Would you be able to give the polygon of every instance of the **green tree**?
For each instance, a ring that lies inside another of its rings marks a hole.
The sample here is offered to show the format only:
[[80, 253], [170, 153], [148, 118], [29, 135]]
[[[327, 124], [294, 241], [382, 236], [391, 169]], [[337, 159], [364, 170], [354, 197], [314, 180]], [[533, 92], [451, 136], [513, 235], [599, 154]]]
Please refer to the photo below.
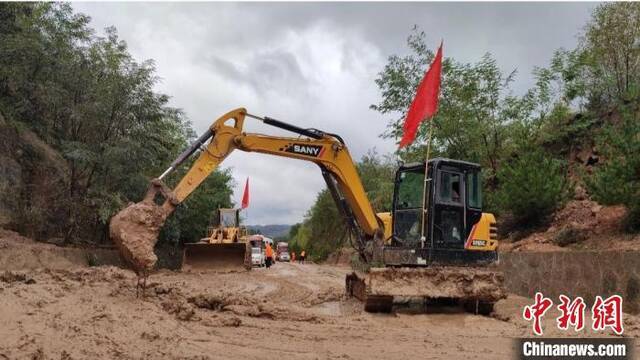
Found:
[[308, 228], [309, 233], [305, 243], [301, 243], [309, 255], [315, 259], [324, 259], [332, 252], [339, 248], [344, 244], [347, 237], [347, 228], [344, 220], [336, 208], [335, 203], [329, 191], [326, 189], [319, 193], [314, 204], [311, 208], [306, 216], [304, 225]]
[[[172, 216], [168, 220], [161, 235], [161, 240], [173, 244], [188, 242], [196, 242], [207, 235], [207, 227], [214, 224], [214, 217], [218, 208], [232, 208], [234, 204], [231, 201], [231, 196], [234, 194], [230, 185], [233, 181], [230, 170], [226, 169], [221, 171], [216, 171], [209, 175], [197, 189], [177, 208]], [[183, 171], [178, 175], [184, 175]]]
[[[504, 149], [506, 137], [504, 125], [512, 119], [512, 111], [503, 105], [510, 101], [509, 88], [515, 76], [515, 71], [505, 76], [500, 70], [495, 60], [490, 54], [486, 54], [476, 64], [462, 64], [450, 58], [444, 58], [443, 63], [441, 94], [438, 112], [432, 121], [435, 127], [432, 150], [434, 154], [481, 163], [495, 172]], [[425, 33], [415, 27], [407, 42], [411, 54], [404, 56], [392, 55], [375, 82], [381, 90], [381, 102], [370, 107], [380, 113], [392, 116], [383, 137], [399, 140], [406, 111], [415, 95], [415, 91], [427, 68], [433, 59], [435, 53], [427, 48]], [[414, 144], [407, 150], [400, 151], [400, 156], [406, 161], [423, 160], [425, 151], [424, 146], [427, 136], [427, 126], [421, 126]]]
[[[441, 92], [438, 112], [431, 121], [434, 127], [432, 143], [432, 157], [441, 156], [480, 163], [483, 167], [485, 191], [485, 210], [502, 211], [493, 197], [501, 184], [496, 175], [500, 170], [502, 163], [516, 157], [522, 149], [534, 147], [544, 141], [544, 128], [549, 122], [566, 115], [568, 107], [561, 99], [557, 86], [561, 81], [554, 70], [536, 69], [536, 86], [521, 96], [512, 95], [511, 86], [515, 78], [515, 71], [508, 74], [503, 74], [491, 54], [486, 54], [477, 63], [461, 63], [447, 57], [443, 61]], [[371, 107], [383, 114], [391, 115], [386, 132], [381, 136], [399, 140], [406, 111], [415, 95], [415, 91], [434, 55], [427, 47], [425, 33], [415, 28], [407, 40], [410, 53], [405, 56], [392, 55], [375, 82], [381, 90], [381, 101]], [[408, 161], [424, 161], [425, 145], [428, 134], [428, 126], [423, 124], [413, 145], [398, 152], [400, 157]]]
[[521, 151], [518, 156], [502, 166], [497, 175], [500, 185], [496, 196], [498, 204], [503, 211], [510, 213], [513, 217], [513, 224], [517, 227], [530, 227], [543, 224], [556, 209], [567, 199], [570, 189], [563, 164], [558, 160], [549, 158], [542, 150], [531, 148], [526, 151]]
[[[107, 224], [112, 215], [130, 201], [139, 201], [147, 188], [150, 179], [161, 173], [194, 135], [190, 125], [180, 110], [168, 106], [169, 97], [152, 90], [158, 80], [152, 60], [138, 62], [129, 53], [126, 43], [119, 38], [115, 28], [106, 28], [106, 36], [100, 37], [88, 26], [90, 19], [87, 15], [74, 13], [70, 5], [63, 3], [0, 3], [0, 113], [9, 122], [34, 133], [62, 157], [61, 171], [64, 175], [54, 201], [45, 204], [34, 201], [33, 189], [46, 179], [47, 174], [35, 173], [24, 186], [22, 223], [39, 224], [43, 229], [41, 237], [63, 237], [69, 241], [85, 241], [89, 239], [107, 239]], [[205, 183], [205, 189], [195, 193], [185, 206], [201, 209], [200, 203], [212, 200], [212, 204], [229, 202], [228, 175], [219, 173]], [[192, 238], [200, 228], [187, 229], [190, 223], [180, 225], [182, 234]], [[217, 192], [228, 199], [211, 199], [211, 192]], [[34, 168], [33, 163], [22, 165], [26, 169]]]
[[[295, 225], [290, 229], [290, 247], [297, 252], [304, 248], [313, 259], [322, 260], [337, 249], [348, 244], [349, 234], [343, 217], [338, 210], [328, 189], [324, 189], [318, 195], [314, 203], [307, 213], [303, 222]], [[390, 156], [381, 156], [373, 150], [367, 153], [356, 165], [359, 175], [371, 204], [376, 212], [390, 211], [393, 191], [396, 165]]]
[[357, 165], [358, 172], [368, 197], [368, 198], [376, 212], [382, 212], [391, 211], [394, 187], [395, 173], [397, 165], [392, 156], [388, 155], [379, 155], [375, 150], [371, 150], [364, 155]]
[[612, 2], [598, 5], [592, 14], [591, 20], [587, 23], [580, 48], [587, 55], [589, 72], [588, 77], [592, 101], [602, 100], [609, 103], [618, 99], [624, 99], [630, 96], [635, 97], [639, 96], [640, 66], [640, 3], [634, 2]]
[[629, 210], [625, 223], [627, 230], [635, 232], [640, 231], [640, 114], [637, 104], [622, 107], [621, 119], [618, 124], [609, 124], [605, 127], [602, 135], [598, 140], [605, 163], [601, 166], [596, 167], [592, 176], [588, 178], [587, 184], [590, 192], [598, 202], [609, 205], [624, 204]]

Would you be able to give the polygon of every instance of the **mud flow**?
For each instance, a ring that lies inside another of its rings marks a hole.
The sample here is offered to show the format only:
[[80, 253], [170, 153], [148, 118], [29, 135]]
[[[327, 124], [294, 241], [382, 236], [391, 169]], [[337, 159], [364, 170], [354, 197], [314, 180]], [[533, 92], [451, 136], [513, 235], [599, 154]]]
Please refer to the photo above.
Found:
[[[137, 297], [136, 276], [131, 271], [112, 266], [89, 266], [79, 249], [65, 248], [32, 240], [9, 231], [0, 230], [0, 359], [101, 359], [236, 360], [269, 358], [281, 359], [406, 360], [424, 354], [421, 358], [461, 360], [507, 360], [515, 358], [512, 337], [531, 337], [533, 325], [522, 318], [523, 307], [534, 303], [533, 299], [512, 295], [496, 302], [491, 316], [479, 316], [440, 298], [437, 303], [398, 298], [393, 304], [393, 314], [364, 312], [363, 303], [345, 294], [345, 276], [354, 271], [348, 266], [289, 263], [278, 262], [269, 269], [256, 268], [251, 271], [221, 272], [216, 269], [180, 272], [159, 269], [148, 284], [146, 298]], [[592, 330], [588, 321], [582, 332], [560, 331], [555, 323], [560, 311], [554, 305], [543, 318], [544, 335], [550, 337], [619, 337], [610, 331], [598, 332]], [[624, 313], [624, 337], [640, 339], [640, 318]], [[405, 288], [401, 282], [416, 278], [397, 269], [386, 274], [397, 279], [393, 289]], [[465, 272], [439, 280], [436, 274], [422, 273], [434, 284], [457, 279], [466, 285]], [[584, 320], [590, 320], [592, 315], [587, 307]], [[636, 340], [635, 351], [640, 351]]]
[[110, 236], [127, 262], [132, 266], [137, 273], [141, 271], [148, 271], [152, 269], [157, 261], [157, 257], [154, 253], [154, 247], [157, 241], [159, 233], [168, 215], [168, 213], [160, 206], [156, 205], [152, 202], [142, 202], [133, 204], [122, 210], [112, 218], [110, 225]]

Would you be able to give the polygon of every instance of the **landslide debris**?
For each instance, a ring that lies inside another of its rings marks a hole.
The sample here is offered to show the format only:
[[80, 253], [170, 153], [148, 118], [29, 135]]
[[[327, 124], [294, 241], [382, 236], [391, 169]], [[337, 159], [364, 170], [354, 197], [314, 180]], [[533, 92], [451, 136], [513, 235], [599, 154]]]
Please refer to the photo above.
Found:
[[13, 271], [5, 271], [0, 274], [0, 281], [11, 284], [12, 283], [36, 284], [36, 282], [31, 276], [23, 272]]
[[[222, 314], [276, 320], [305, 321], [317, 323], [321, 321], [316, 315], [294, 310], [289, 307], [270, 303], [267, 299], [255, 297], [248, 294], [227, 293], [223, 292], [215, 293], [210, 292], [193, 294], [172, 285], [154, 284], [154, 293], [161, 298], [161, 307], [181, 321], [201, 321], [204, 313], [198, 314], [197, 309]], [[220, 319], [222, 326], [239, 326], [241, 322], [227, 316]]]
[[501, 242], [500, 251], [566, 251], [571, 248], [590, 249], [596, 250], [605, 249], [638, 250], [638, 242], [630, 240], [622, 231], [622, 224], [627, 212], [624, 206], [603, 206], [592, 200], [584, 199], [569, 201], [563, 208], [557, 211], [547, 229], [533, 233], [522, 239], [514, 242]]

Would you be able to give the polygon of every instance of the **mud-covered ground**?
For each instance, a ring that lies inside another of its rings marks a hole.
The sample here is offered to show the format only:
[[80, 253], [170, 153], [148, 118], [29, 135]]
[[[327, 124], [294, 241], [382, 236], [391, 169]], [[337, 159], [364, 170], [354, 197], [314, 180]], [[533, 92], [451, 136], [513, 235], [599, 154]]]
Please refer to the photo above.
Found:
[[[136, 298], [135, 275], [131, 271], [109, 266], [89, 267], [81, 251], [39, 243], [11, 232], [0, 230], [0, 359], [262, 359], [266, 358], [325, 359], [405, 359], [418, 357], [426, 359], [512, 359], [512, 338], [531, 335], [530, 325], [521, 320], [522, 307], [533, 301], [513, 295], [497, 304], [495, 313], [490, 317], [467, 314], [456, 308], [429, 307], [431, 313], [424, 313], [420, 306], [398, 305], [393, 314], [370, 314], [362, 311], [362, 304], [344, 296], [344, 277], [350, 270], [345, 266], [278, 263], [273, 268], [234, 273], [161, 271], [152, 275], [146, 298]], [[625, 313], [625, 336], [638, 337], [640, 321]], [[555, 330], [554, 313], [550, 311], [545, 322], [545, 336], [571, 335]], [[595, 336], [584, 331], [581, 336]]]
[[[411, 308], [399, 307], [395, 314], [370, 314], [362, 311], [359, 302], [343, 297], [343, 281], [348, 268], [322, 265], [279, 263], [270, 270], [258, 269], [250, 272], [221, 274], [212, 272], [184, 273], [163, 271], [152, 276], [146, 299], [136, 298], [134, 275], [129, 271], [113, 267], [81, 268], [62, 270], [0, 271], [0, 320], [0, 359], [78, 359], [97, 358], [132, 359], [216, 359], [281, 358], [320, 359], [400, 359], [413, 358], [417, 354], [426, 359], [492, 359], [511, 358], [512, 344], [511, 338], [531, 334], [528, 325], [519, 320], [523, 305], [531, 300], [513, 297], [499, 304], [497, 315], [493, 317], [477, 316], [446, 308], [437, 309], [440, 313], [415, 314]], [[635, 319], [628, 317], [626, 331], [627, 336], [637, 336], [638, 327]], [[549, 320], [546, 328], [554, 326]]]

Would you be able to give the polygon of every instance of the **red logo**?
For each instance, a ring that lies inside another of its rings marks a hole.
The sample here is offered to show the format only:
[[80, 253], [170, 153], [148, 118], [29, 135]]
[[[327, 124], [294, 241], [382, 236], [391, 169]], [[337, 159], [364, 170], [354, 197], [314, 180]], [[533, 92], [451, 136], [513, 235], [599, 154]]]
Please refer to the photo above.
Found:
[[573, 326], [575, 331], [581, 331], [584, 327], [584, 313], [586, 305], [582, 297], [577, 297], [573, 302], [566, 295], [561, 295], [559, 296], [561, 303], [558, 308], [562, 314], [557, 319], [557, 327], [562, 330], [567, 330], [569, 326]]
[[[592, 313], [592, 329], [595, 331], [601, 331], [609, 328], [619, 335], [623, 334], [622, 305], [622, 297], [618, 295], [614, 295], [604, 300], [601, 296], [596, 296], [594, 303], [591, 309]], [[585, 311], [586, 305], [583, 297], [577, 297], [573, 301], [568, 297], [564, 295], [559, 295], [560, 303], [557, 307], [561, 314], [556, 319], [558, 329], [563, 330], [568, 330], [571, 326], [576, 331], [581, 331], [585, 326]], [[533, 321], [533, 331], [535, 335], [543, 335], [542, 323], [542, 319], [545, 314], [553, 305], [553, 301], [549, 298], [544, 297], [543, 293], [537, 292], [535, 296], [535, 302], [531, 305], [525, 306], [523, 310], [523, 318], [528, 321]]]
[[524, 307], [523, 316], [525, 320], [529, 321], [533, 320], [533, 328], [534, 334], [539, 335], [543, 334], [541, 322], [541, 319], [553, 304], [552, 300], [543, 296], [539, 291], [535, 296], [535, 303], [532, 305]]
[[622, 298], [618, 295], [614, 295], [604, 300], [600, 296], [596, 296], [594, 304], [592, 308], [593, 320], [592, 328], [596, 331], [600, 330], [604, 330], [608, 327], [612, 329], [615, 333], [619, 335], [623, 333], [622, 308]]

